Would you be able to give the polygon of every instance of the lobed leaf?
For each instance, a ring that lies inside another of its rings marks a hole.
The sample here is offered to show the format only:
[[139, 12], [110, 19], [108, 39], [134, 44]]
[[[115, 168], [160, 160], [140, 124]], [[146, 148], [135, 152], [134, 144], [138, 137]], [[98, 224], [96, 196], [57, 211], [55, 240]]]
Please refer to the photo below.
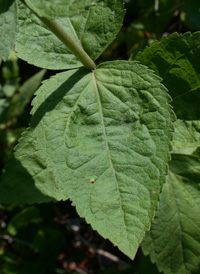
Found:
[[[169, 157], [170, 141], [172, 134], [172, 123], [174, 116], [168, 103], [169, 99], [164, 86], [160, 84], [160, 79], [144, 66], [132, 61], [117, 61], [102, 64], [92, 73], [82, 69], [68, 71], [57, 75], [46, 81], [38, 91], [34, 100], [30, 128], [23, 137], [16, 149], [15, 160], [19, 163], [17, 168], [12, 162], [7, 167], [4, 180], [0, 185], [0, 202], [11, 202], [25, 203], [42, 202], [49, 199], [60, 200], [70, 198], [81, 216], [86, 218], [86, 221], [104, 237], [108, 238], [126, 254], [133, 259], [145, 232], [149, 228], [157, 203], [161, 187], [165, 178]], [[33, 188], [35, 193], [31, 195]], [[22, 173], [19, 167], [21, 165]]]
[[173, 100], [172, 105], [174, 106], [174, 110], [178, 118], [188, 120], [199, 120], [200, 116], [199, 99], [200, 101], [200, 68], [199, 64], [200, 54], [200, 32], [192, 33], [179, 34], [175, 33], [167, 37], [163, 37], [160, 42], [156, 41], [144, 50], [144, 52], [139, 54], [136, 59], [156, 72], [156, 74], [163, 78], [163, 83], [168, 89]]
[[16, 28], [17, 17], [16, 14], [16, 4], [14, 0], [0, 0], [0, 32], [1, 36], [0, 45], [0, 64], [2, 60], [5, 61], [7, 59], [11, 49], [12, 48], [14, 47], [15, 36]]
[[[196, 160], [196, 168], [198, 163], [198, 172], [194, 167], [192, 168], [190, 161], [195, 162], [195, 160], [185, 155], [178, 165], [178, 158], [177, 156], [174, 171], [179, 173], [174, 173], [170, 172], [168, 180], [164, 185], [158, 210], [156, 211], [156, 215], [151, 228], [150, 232], [147, 233], [142, 244], [142, 249], [145, 255], [150, 254], [152, 262], [157, 264], [159, 271], [162, 271], [166, 274], [188, 274], [196, 270], [200, 262], [200, 219], [199, 210], [200, 200], [199, 185], [195, 178], [200, 177], [199, 168], [199, 159]], [[173, 159], [170, 166], [174, 166], [174, 161]], [[183, 169], [182, 163], [184, 165], [185, 171]]]
[[[16, 52], [19, 57], [27, 62], [39, 67], [56, 70], [63, 69], [69, 69], [83, 66], [82, 64], [58, 38], [23, 4], [18, 1], [18, 24], [19, 24], [16, 42]], [[94, 5], [75, 16], [69, 18], [68, 16], [57, 18], [57, 21], [65, 30], [87, 53], [93, 60], [97, 59], [105, 49], [113, 40], [121, 28], [124, 14], [123, 3], [121, 0], [114, 0], [98, 1], [96, 0]]]

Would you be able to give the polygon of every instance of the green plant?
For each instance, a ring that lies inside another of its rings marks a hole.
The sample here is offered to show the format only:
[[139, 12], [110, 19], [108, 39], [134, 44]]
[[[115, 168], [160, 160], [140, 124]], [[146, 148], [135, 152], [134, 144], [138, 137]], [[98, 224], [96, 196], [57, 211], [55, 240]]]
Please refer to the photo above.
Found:
[[[29, 129], [25, 131], [16, 148], [14, 156], [7, 164], [0, 187], [0, 203], [8, 203], [29, 204], [70, 199], [81, 217], [85, 218], [102, 236], [109, 239], [125, 254], [133, 259], [141, 241], [144, 254], [150, 254], [152, 261], [157, 263], [159, 270], [168, 273], [188, 273], [197, 269], [200, 260], [199, 173], [199, 154], [200, 130], [198, 100], [199, 102], [199, 81], [200, 33], [179, 35], [175, 34], [154, 43], [136, 56], [136, 60], [106, 62], [96, 66], [94, 62], [112, 41], [121, 28], [124, 14], [123, 4], [122, 0], [86, 1], [78, 1], [72, 5], [73, 1], [36, 1], [27, 0], [23, 1], [5, 1], [1, 8], [0, 26], [4, 29], [0, 46], [0, 58], [6, 61], [11, 45], [15, 42], [15, 50], [18, 57], [32, 64], [47, 69], [67, 70], [56, 75], [44, 82], [33, 101], [32, 116]], [[167, 166], [172, 148], [172, 156], [169, 173]], [[169, 104], [171, 100], [167, 88], [172, 98], [172, 103], [177, 120]], [[18, 21], [18, 29], [14, 29]]]

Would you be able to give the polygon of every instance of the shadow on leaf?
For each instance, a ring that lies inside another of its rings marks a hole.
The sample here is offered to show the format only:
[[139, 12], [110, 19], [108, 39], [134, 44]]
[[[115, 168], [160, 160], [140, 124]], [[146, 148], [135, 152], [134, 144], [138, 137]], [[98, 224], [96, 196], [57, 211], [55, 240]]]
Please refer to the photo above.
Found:
[[8, 163], [7, 168], [9, 170], [13, 170], [13, 172], [7, 172], [3, 174], [3, 176], [4, 180], [0, 183], [0, 203], [4, 203], [9, 204], [9, 203], [24, 204], [40, 203], [45, 202], [55, 201], [54, 199], [49, 197], [38, 190], [38, 189], [35, 185], [34, 179], [32, 177], [28, 172], [21, 164], [17, 159], [13, 157]]
[[33, 115], [31, 120], [30, 125], [31, 128], [35, 128], [39, 123], [47, 112], [49, 112], [54, 109], [59, 102], [62, 101], [63, 97], [72, 89], [74, 85], [78, 83], [84, 76], [88, 74], [88, 72], [86, 69], [82, 68], [77, 70], [68, 78], [68, 79], [51, 94], [47, 97], [45, 101], [42, 103], [41, 104]]

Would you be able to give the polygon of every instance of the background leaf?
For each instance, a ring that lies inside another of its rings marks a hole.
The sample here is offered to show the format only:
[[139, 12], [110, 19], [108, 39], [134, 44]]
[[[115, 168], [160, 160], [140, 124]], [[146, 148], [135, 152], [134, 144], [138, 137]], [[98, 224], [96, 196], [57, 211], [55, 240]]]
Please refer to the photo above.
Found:
[[180, 34], [175, 33], [167, 37], [163, 37], [160, 42], [157, 41], [153, 43], [137, 56], [136, 60], [139, 60], [143, 64], [154, 70], [156, 74], [163, 78], [163, 83], [169, 90], [169, 92], [173, 100], [172, 104], [178, 118], [186, 120], [198, 120], [200, 117], [200, 110], [199, 106], [200, 96], [200, 68], [198, 60], [200, 59], [200, 32]]
[[19, 213], [14, 216], [10, 221], [8, 224], [7, 228], [7, 232], [11, 234], [9, 235], [16, 235], [21, 227], [26, 226], [31, 223], [33, 222], [37, 222], [41, 221], [41, 219], [39, 215], [39, 211], [37, 208], [33, 207], [30, 207], [26, 208]]
[[10, 51], [14, 46], [15, 35], [17, 19], [16, 13], [16, 4], [14, 0], [0, 0], [0, 31], [1, 35], [0, 46], [0, 64], [2, 60], [6, 61]]
[[138, 8], [139, 17], [135, 19], [131, 25], [132, 28], [139, 30], [143, 30], [148, 31], [150, 35], [154, 34], [158, 37], [162, 35], [166, 30], [167, 27], [174, 16], [174, 14], [179, 7], [182, 2], [181, 0], [157, 0], [159, 1], [151, 0], [136, 0], [132, 1], [134, 6], [131, 8], [137, 10]]
[[26, 106], [31, 100], [35, 91], [37, 90], [40, 85], [43, 78], [46, 72], [47, 71], [43, 69], [38, 72], [26, 81], [24, 82], [22, 86], [19, 87], [19, 93], [14, 96], [13, 97], [11, 100], [9, 110], [9, 114], [8, 112], [9, 117], [13, 117], [18, 116], [23, 113], [24, 109]]
[[200, 29], [200, 4], [198, 0], [191, 0], [189, 1], [184, 1], [184, 4], [183, 9], [186, 13], [186, 17], [191, 24], [197, 29]]
[[[27, 62], [39, 67], [51, 69], [66, 69], [75, 68], [83, 66], [81, 62], [77, 59], [61, 41], [52, 33], [48, 29], [31, 11], [18, 1], [18, 25], [19, 23], [16, 45], [16, 52], [19, 57]], [[70, 17], [65, 16], [57, 19], [58, 22], [79, 45], [82, 46], [89, 56], [94, 60], [98, 58], [104, 50], [113, 40], [121, 28], [124, 14], [123, 4], [121, 0], [107, 0], [100, 2], [76, 16]]]
[[154, 70], [157, 74], [163, 78], [164, 85], [168, 88], [173, 100], [172, 104], [176, 114], [180, 119], [175, 122], [175, 129], [173, 141], [173, 149], [172, 160], [170, 163], [170, 173], [168, 182], [164, 185], [158, 209], [150, 231], [145, 237], [142, 246], [144, 254], [150, 254], [152, 262], [156, 263], [159, 270], [167, 274], [175, 273], [180, 274], [186, 274], [191, 272], [197, 270], [200, 260], [199, 226], [200, 222], [199, 209], [199, 181], [200, 177], [199, 160], [199, 155], [189, 155], [195, 153], [199, 145], [199, 120], [200, 114], [198, 105], [199, 95], [200, 80], [199, 76], [200, 70], [195, 56], [199, 55], [199, 47], [200, 33], [198, 32], [193, 34], [187, 33], [183, 35], [173, 34], [168, 37], [163, 37], [160, 42], [155, 42], [149, 47], [145, 49], [143, 53], [139, 53], [136, 58]]
[[189, 121], [177, 120], [175, 123], [175, 129], [173, 142], [173, 149], [172, 158], [169, 164], [170, 170], [169, 178], [163, 189], [158, 209], [150, 231], [145, 236], [142, 246], [144, 254], [150, 254], [152, 262], [156, 262], [159, 270], [167, 274], [176, 273], [181, 274], [198, 272], [198, 268], [200, 261], [200, 247], [199, 228], [200, 216], [198, 212], [200, 204], [200, 164], [199, 141], [199, 121]]
[[0, 101], [0, 126], [2, 126], [2, 125], [5, 121], [7, 119], [7, 115], [9, 107], [9, 103], [5, 98], [1, 98]]
[[[33, 102], [32, 118], [30, 128], [26, 133], [17, 147], [14, 161], [18, 161], [18, 166], [11, 162], [7, 167], [7, 171], [4, 175], [4, 180], [0, 185], [0, 200], [4, 202], [15, 201], [19, 203], [44, 201], [43, 194], [58, 200], [69, 198], [73, 201], [80, 216], [84, 217], [103, 237], [108, 238], [126, 254], [133, 259], [146, 230], [148, 230], [157, 204], [159, 193], [165, 178], [170, 146], [169, 141], [172, 134], [172, 123], [174, 116], [168, 103], [169, 99], [164, 86], [160, 84], [160, 79], [144, 66], [135, 62], [117, 61], [102, 64], [92, 73], [82, 69], [69, 71], [59, 74], [48, 81], [38, 90], [37, 95]], [[42, 194], [30, 194], [33, 188]], [[19, 164], [23, 169], [22, 173], [19, 168]]]
[[200, 122], [199, 120], [195, 121], [190, 121], [178, 120], [174, 123], [175, 127], [175, 132], [174, 130], [172, 145], [173, 143], [173, 153], [187, 153], [185, 154], [191, 153], [199, 147], [200, 147]]
[[7, 122], [8, 118], [8, 110], [9, 112], [11, 98], [14, 96], [17, 91], [19, 87], [19, 69], [17, 61], [18, 59], [15, 55], [13, 51], [11, 50], [8, 58], [6, 62], [5, 61], [1, 67], [2, 69], [0, 75], [0, 129], [5, 127], [5, 123]]
[[[1, 274], [25, 274], [29, 273], [34, 274], [38, 273], [42, 274], [49, 273], [57, 273], [55, 265], [56, 261], [66, 240], [66, 231], [64, 232], [59, 225], [55, 223], [51, 217], [52, 215], [52, 205], [50, 202], [48, 205], [44, 204], [39, 206], [35, 205], [36, 206], [27, 207], [23, 209], [18, 206], [12, 206], [6, 208], [10, 213], [10, 219], [6, 228], [1, 228], [1, 233], [0, 242], [1, 246], [7, 247], [7, 244], [11, 246], [11, 251], [6, 249], [0, 249], [0, 260]], [[19, 259], [23, 257], [24, 258], [23, 262]], [[8, 239], [7, 243], [6, 243], [5, 239]]]
[[[200, 226], [199, 203], [200, 200], [199, 195], [199, 185], [195, 182], [193, 177], [195, 174], [194, 169], [189, 172], [183, 172], [182, 177], [178, 174], [170, 173], [168, 180], [164, 185], [161, 195], [161, 200], [154, 220], [150, 231], [145, 236], [142, 246], [143, 251], [145, 255], [150, 254], [152, 262], [157, 264], [159, 271], [162, 271], [167, 274], [175, 273], [176, 274], [187, 274], [197, 270], [200, 260]], [[192, 163], [187, 162], [186, 157], [184, 160], [184, 167], [188, 166]], [[179, 168], [183, 162], [181, 160]], [[174, 164], [172, 159], [171, 166]], [[199, 168], [199, 159], [198, 162], [198, 170]], [[200, 175], [198, 172], [198, 178]]]

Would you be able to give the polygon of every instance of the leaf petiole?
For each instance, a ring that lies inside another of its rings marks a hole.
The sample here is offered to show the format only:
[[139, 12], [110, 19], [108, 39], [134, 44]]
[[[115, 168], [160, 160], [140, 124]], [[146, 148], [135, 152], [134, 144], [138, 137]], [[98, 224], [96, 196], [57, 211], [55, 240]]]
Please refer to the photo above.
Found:
[[81, 61], [85, 68], [92, 71], [93, 70], [96, 68], [96, 64], [94, 62], [81, 46], [72, 38], [56, 20], [46, 19], [48, 18], [41, 17], [37, 14], [30, 8], [28, 6], [25, 2], [26, 1], [21, 0], [21, 2], [27, 6], [46, 26], [56, 35], [58, 39], [62, 41], [73, 54]]

